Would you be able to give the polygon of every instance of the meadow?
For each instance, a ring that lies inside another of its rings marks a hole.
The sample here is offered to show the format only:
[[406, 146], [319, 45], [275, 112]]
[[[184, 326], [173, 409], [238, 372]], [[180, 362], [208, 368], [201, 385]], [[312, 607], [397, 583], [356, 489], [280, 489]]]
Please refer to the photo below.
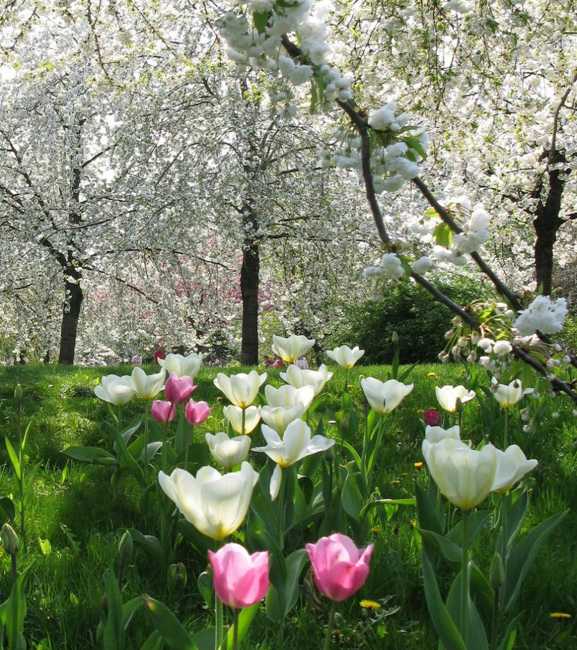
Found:
[[[106, 647], [102, 635], [108, 609], [104, 580], [108, 568], [115, 572], [123, 603], [146, 593], [170, 606], [187, 630], [195, 632], [207, 625], [212, 615], [198, 589], [198, 578], [206, 569], [207, 542], [188, 525], [167, 529], [167, 515], [174, 509], [154, 479], [154, 468], [145, 469], [151, 486], [144, 490], [131, 473], [114, 472], [110, 466], [79, 463], [63, 453], [67, 447], [84, 446], [112, 449], [117, 416], [125, 429], [149, 411], [149, 403], [136, 401], [112, 409], [92, 392], [103, 374], [129, 374], [131, 366], [97, 368], [24, 365], [0, 368], [0, 436], [16, 441], [17, 427], [29, 426], [26, 451], [25, 540], [15, 518], [14, 526], [20, 534], [19, 570], [25, 573], [26, 615], [24, 629], [29, 648], [63, 650]], [[438, 647], [425, 602], [420, 557], [422, 543], [414, 506], [399, 500], [414, 498], [416, 483], [425, 487], [430, 481], [420, 450], [424, 433], [423, 410], [437, 407], [434, 386], [459, 383], [476, 390], [478, 397], [463, 408], [462, 435], [476, 444], [484, 440], [500, 441], [503, 418], [497, 403], [490, 395], [486, 373], [479, 367], [448, 364], [414, 366], [404, 381], [414, 383], [414, 390], [385, 420], [383, 439], [375, 465], [374, 504], [369, 535], [375, 547], [370, 575], [362, 590], [338, 610], [332, 647], [412, 650]], [[526, 480], [530, 495], [530, 510], [524, 526], [533, 526], [558, 512], [568, 512], [540, 549], [524, 585], [518, 607], [521, 623], [514, 648], [530, 650], [577, 647], [576, 611], [577, 601], [577, 512], [577, 419], [568, 400], [540, 392], [537, 398], [525, 397], [523, 419], [520, 408], [510, 410], [508, 425], [510, 441], [521, 445], [528, 458], [538, 458], [539, 464]], [[271, 625], [262, 604], [242, 647], [266, 650], [279, 647], [306, 650], [321, 647], [326, 629], [328, 602], [316, 593], [307, 567], [299, 584], [297, 602], [282, 625]], [[392, 373], [388, 366], [364, 366], [347, 371], [337, 368], [307, 418], [313, 429], [320, 424], [326, 436], [342, 437], [354, 447], [361, 443], [364, 414], [368, 409], [358, 381], [362, 375], [385, 379]], [[221, 368], [203, 368], [196, 379], [195, 399], [208, 401], [213, 411], [207, 421], [195, 428], [189, 463], [207, 463], [203, 433], [226, 430], [221, 408], [227, 403], [212, 381]], [[154, 627], [147, 610], [137, 610], [127, 633], [125, 648], [143, 648]], [[0, 447], [0, 496], [17, 500], [18, 486], [2, 443]], [[9, 557], [0, 546], [0, 603], [7, 597], [11, 582]], [[346, 394], [361, 415], [343, 425], [340, 405]], [[289, 544], [295, 548], [312, 539], [314, 521], [291, 536]], [[483, 531], [475, 551], [489, 563], [488, 530]], [[337, 444], [334, 461], [344, 467], [350, 462], [343, 447]], [[161, 424], [150, 421], [150, 440], [161, 436]], [[267, 368], [269, 383], [280, 386], [279, 371]], [[19, 383], [24, 394], [19, 412], [13, 394]], [[126, 531], [133, 531], [129, 551], [120, 543]], [[256, 468], [265, 465], [264, 455], [250, 453]], [[439, 566], [437, 575], [449, 577], [450, 567]], [[251, 435], [261, 444], [259, 427]], [[228, 374], [244, 370], [237, 367], [223, 370]], [[246, 540], [241, 532], [234, 539]], [[323, 470], [318, 464], [310, 472]]]

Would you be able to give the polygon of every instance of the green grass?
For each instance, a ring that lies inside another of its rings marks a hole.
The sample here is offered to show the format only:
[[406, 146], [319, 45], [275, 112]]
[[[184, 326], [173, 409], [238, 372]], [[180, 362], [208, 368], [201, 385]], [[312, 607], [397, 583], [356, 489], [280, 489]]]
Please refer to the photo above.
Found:
[[[25, 394], [22, 423], [30, 422], [27, 468], [28, 547], [20, 559], [21, 567], [28, 567], [26, 632], [30, 648], [84, 649], [101, 647], [95, 633], [104, 613], [102, 573], [109, 567], [114, 567], [119, 539], [126, 528], [135, 528], [147, 534], [161, 536], [164, 513], [171, 511], [171, 503], [155, 488], [143, 503], [141, 487], [128, 476], [112, 484], [110, 469], [69, 461], [61, 451], [70, 445], [111, 446], [114, 423], [107, 406], [91, 393], [102, 374], [130, 372], [130, 368], [62, 368], [54, 366], [0, 367], [0, 435], [16, 440], [17, 420], [13, 396], [15, 384], [21, 383]], [[522, 627], [516, 648], [536, 650], [577, 647], [575, 619], [557, 622], [548, 615], [556, 610], [577, 615], [577, 518], [574, 507], [577, 500], [577, 421], [567, 400], [552, 397], [528, 401], [535, 420], [533, 431], [524, 434], [517, 410], [510, 421], [511, 440], [519, 443], [529, 456], [538, 458], [541, 463], [528, 482], [532, 490], [531, 525], [567, 508], [570, 513], [548, 541], [525, 584], [521, 601]], [[420, 541], [412, 508], [382, 510], [372, 534], [376, 547], [370, 578], [362, 592], [340, 608], [335, 647], [413, 650], [436, 647], [424, 600], [419, 561]], [[417, 366], [410, 377], [416, 388], [396, 411], [388, 416], [385, 440], [378, 463], [378, 491], [382, 497], [412, 497], [415, 480], [426, 482], [426, 470], [416, 471], [414, 462], [421, 460], [420, 447], [423, 435], [422, 410], [435, 406], [434, 385], [462, 382], [479, 390], [485, 376], [456, 365]], [[185, 564], [188, 584], [171, 586], [162, 569], [140, 548], [122, 579], [124, 599], [146, 592], [168, 603], [191, 630], [198, 630], [210, 619], [196, 588], [196, 579], [207, 565], [203, 547], [196, 537], [188, 540], [186, 528], [173, 560]], [[297, 605], [285, 627], [283, 642], [262, 612], [255, 622], [247, 647], [264, 650], [281, 647], [316, 650], [322, 643], [328, 608], [326, 602], [316, 594], [307, 575]], [[499, 444], [502, 422], [493, 399], [474, 400], [464, 408], [463, 437], [478, 442], [487, 438]], [[207, 400], [214, 412], [195, 435], [200, 442], [204, 431], [223, 430], [222, 396], [211, 382], [218, 369], [202, 369], [194, 398]], [[330, 429], [344, 384], [345, 372], [335, 373], [316, 412]], [[351, 396], [364, 409], [358, 375], [385, 377], [390, 369], [383, 367], [362, 367], [351, 372]], [[16, 495], [16, 485], [2, 444], [0, 448], [0, 495]], [[379, 615], [360, 608], [361, 597], [385, 601], [391, 615], [374, 624], [370, 621]], [[151, 628], [142, 613], [132, 625], [134, 647], [138, 649]], [[0, 548], [0, 602], [9, 587], [9, 560]], [[133, 403], [117, 411], [126, 426], [138, 419], [145, 405]], [[359, 432], [350, 430], [350, 443], [359, 444]], [[269, 371], [270, 381], [279, 385], [278, 371]]]

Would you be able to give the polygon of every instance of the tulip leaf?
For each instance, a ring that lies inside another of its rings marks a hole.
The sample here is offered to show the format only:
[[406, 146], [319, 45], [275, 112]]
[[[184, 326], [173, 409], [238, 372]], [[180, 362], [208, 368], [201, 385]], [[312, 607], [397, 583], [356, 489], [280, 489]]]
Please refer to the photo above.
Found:
[[174, 614], [168, 607], [161, 602], [145, 594], [143, 597], [147, 609], [157, 630], [169, 647], [174, 650], [197, 650], [197, 645], [190, 636]]
[[198, 577], [197, 582], [197, 586], [198, 590], [204, 601], [207, 608], [211, 608], [213, 605], [213, 600], [214, 594], [211, 575], [207, 571], [203, 571]]
[[13, 521], [15, 516], [15, 507], [13, 501], [8, 497], [0, 497], [0, 526], [9, 521]]
[[144, 604], [142, 596], [138, 596], [122, 604], [122, 624], [125, 631], [126, 631], [136, 613]]
[[62, 453], [71, 458], [78, 461], [92, 464], [105, 465], [117, 465], [117, 459], [109, 452], [102, 448], [96, 447], [67, 447]]
[[289, 555], [284, 561], [284, 569], [285, 576], [283, 581], [270, 579], [273, 583], [270, 588], [266, 599], [267, 615], [272, 620], [279, 623], [285, 619], [296, 603], [298, 596], [299, 580], [306, 561], [307, 555], [305, 549], [298, 549]]
[[[465, 515], [467, 518], [467, 537], [466, 546], [471, 547], [475, 539], [487, 523], [489, 516], [489, 512], [485, 510], [478, 510], [480, 511], [469, 512]], [[461, 546], [465, 545], [464, 534], [463, 520], [460, 520], [447, 534], [447, 538]]]
[[521, 616], [520, 613], [510, 621], [504, 634], [501, 642], [498, 647], [498, 650], [513, 650], [515, 646], [515, 642], [517, 637], [517, 625]]
[[502, 557], [506, 557], [510, 548], [518, 533], [528, 508], [529, 497], [526, 490], [513, 504], [513, 493], [503, 497], [501, 513], [502, 523], [497, 540], [497, 548]]
[[519, 595], [522, 584], [528, 572], [536, 557], [538, 550], [545, 540], [567, 514], [568, 510], [552, 516], [534, 528], [515, 544], [506, 560], [506, 579], [504, 587], [505, 591], [505, 610], [510, 610]]
[[444, 531], [442, 505], [441, 505], [439, 492], [432, 482], [426, 491], [422, 486], [416, 483], [415, 487], [416, 493], [417, 516], [420, 528], [428, 530], [442, 535]]
[[[250, 607], [242, 609], [239, 615], [238, 626], [238, 641], [239, 647], [246, 635], [259, 609], [259, 602]], [[231, 625], [228, 630], [226, 637], [225, 650], [233, 650], [234, 638], [234, 627]]]
[[425, 540], [436, 545], [447, 560], [451, 562], [459, 563], [462, 561], [463, 553], [462, 547], [452, 541], [447, 537], [429, 530], [420, 529], [420, 533]]
[[112, 570], [108, 569], [104, 575], [104, 579], [107, 608], [107, 615], [103, 630], [103, 644], [105, 648], [112, 650], [124, 650], [124, 630], [122, 604], [122, 600], [120, 591], [117, 580]]
[[145, 484], [143, 470], [128, 450], [125, 442], [121, 434], [115, 431], [115, 446], [120, 464], [126, 467], [135, 477], [141, 484]]
[[9, 438], [6, 435], [5, 440], [5, 444], [8, 454], [10, 460], [16, 476], [19, 481], [21, 478], [21, 467], [20, 460]]
[[142, 424], [142, 421], [138, 421], [137, 424], [129, 428], [120, 434], [125, 444], [128, 445], [132, 437], [138, 430]]
[[494, 603], [495, 593], [493, 588], [486, 577], [475, 563], [471, 561], [470, 566], [470, 587], [472, 593], [481, 607], [482, 612], [489, 614], [492, 610]]
[[0, 639], [3, 639], [2, 633], [3, 629], [6, 633], [8, 643], [7, 647], [11, 650], [26, 650], [27, 646], [23, 633], [24, 627], [24, 621], [27, 609], [23, 588], [23, 583], [25, 578], [25, 574], [18, 576], [13, 585], [8, 599], [0, 605]]
[[140, 648], [140, 650], [162, 650], [164, 643], [161, 635], [155, 629], [151, 634], [145, 642]]
[[360, 515], [363, 505], [363, 500], [361, 492], [358, 486], [357, 478], [356, 474], [347, 473], [342, 489], [341, 496], [341, 503], [346, 513], [358, 522], [360, 519]]
[[465, 643], [442, 598], [439, 589], [434, 571], [426, 552], [422, 552], [422, 560], [425, 594], [427, 605], [431, 619], [439, 637], [446, 650], [467, 650]]
[[[461, 622], [465, 621], [466, 629], [459, 629], [462, 636], [465, 636], [465, 642], [467, 650], [488, 650], [489, 646], [487, 637], [484, 625], [476, 606], [470, 596], [469, 586], [465, 587], [464, 583], [465, 579], [463, 571], [460, 571], [453, 582], [451, 586], [447, 600], [447, 606], [452, 618], [456, 623], [458, 628], [460, 628]], [[464, 589], [466, 589], [465, 612], [462, 611], [463, 607], [463, 601], [462, 594]]]
[[142, 533], [137, 529], [131, 528], [129, 532], [134, 543], [141, 547], [149, 556], [157, 562], [159, 566], [163, 565], [165, 560], [164, 553], [162, 546], [158, 538], [152, 535], [146, 535]]
[[353, 458], [358, 468], [362, 473], [363, 467], [362, 460], [360, 455], [355, 448], [355, 447], [345, 440], [342, 440], [337, 443], [348, 450]]

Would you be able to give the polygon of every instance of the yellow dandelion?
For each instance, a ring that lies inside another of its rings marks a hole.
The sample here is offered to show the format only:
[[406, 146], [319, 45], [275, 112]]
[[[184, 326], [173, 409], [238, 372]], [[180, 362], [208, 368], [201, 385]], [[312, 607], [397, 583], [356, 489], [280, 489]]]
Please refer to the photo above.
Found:
[[379, 609], [382, 607], [380, 603], [376, 601], [368, 599], [364, 599], [360, 601], [360, 606], [363, 608], [368, 609], [372, 609], [374, 610]]
[[372, 533], [377, 534], [382, 533], [382, 528], [380, 527], [375, 527], [371, 529], [371, 531]]
[[419, 471], [423, 468], [423, 462], [415, 462], [414, 465], [415, 469]]
[[549, 615], [550, 618], [557, 620], [564, 620], [571, 619], [572, 615], [568, 613], [562, 612], [551, 612]]
[[431, 379], [436, 379], [438, 377], [436, 372], [428, 372], [426, 376]]

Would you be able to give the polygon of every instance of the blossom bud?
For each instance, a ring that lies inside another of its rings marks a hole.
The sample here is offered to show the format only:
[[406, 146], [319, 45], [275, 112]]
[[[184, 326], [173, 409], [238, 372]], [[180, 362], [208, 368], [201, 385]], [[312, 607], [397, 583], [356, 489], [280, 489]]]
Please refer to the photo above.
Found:
[[6, 551], [10, 556], [14, 556], [17, 554], [19, 545], [19, 540], [18, 536], [15, 531], [10, 524], [4, 523], [0, 531], [0, 539]]
[[22, 387], [20, 383], [18, 383], [15, 388], [14, 391], [14, 398], [15, 402], [20, 403], [22, 402], [23, 396], [23, 391]]
[[496, 552], [492, 559], [490, 567], [490, 580], [491, 584], [496, 590], [500, 588], [503, 584], [505, 580], [505, 575], [504, 564], [500, 554]]
[[186, 588], [188, 578], [186, 568], [182, 561], [177, 563], [173, 563], [169, 565], [167, 573], [167, 578], [169, 591], [174, 591]]

